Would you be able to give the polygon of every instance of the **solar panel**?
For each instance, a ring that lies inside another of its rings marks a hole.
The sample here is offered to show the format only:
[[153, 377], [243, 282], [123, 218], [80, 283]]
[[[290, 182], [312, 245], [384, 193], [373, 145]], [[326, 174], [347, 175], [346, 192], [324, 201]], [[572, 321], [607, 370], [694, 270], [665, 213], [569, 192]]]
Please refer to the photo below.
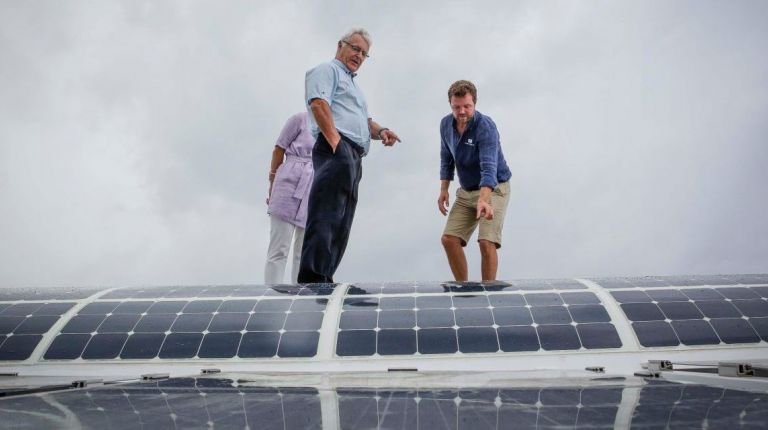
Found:
[[[152, 359], [226, 358], [311, 357], [316, 355], [320, 329], [328, 300], [323, 298], [267, 298], [265, 294], [261, 299], [231, 300], [133, 300], [123, 301], [109, 300], [90, 303], [73, 316], [50, 345], [44, 356], [45, 360], [107, 360], [119, 357], [123, 359]], [[144, 290], [128, 292], [134, 296]]]
[[69, 302], [55, 302], [51, 303], [41, 302], [20, 302], [3, 304], [0, 308], [0, 361], [19, 361], [28, 359], [42, 339], [42, 335], [46, 334], [61, 317], [65, 313], [76, 304]]
[[712, 286], [735, 285], [739, 284], [746, 285], [751, 285], [768, 284], [768, 275], [763, 274], [759, 275], [705, 275], [671, 276], [635, 277], [613, 278], [590, 278], [590, 280], [605, 288], [610, 289], [643, 288], [662, 287]]
[[630, 321], [641, 345], [645, 347], [656, 347], [686, 345], [706, 345], [756, 343], [766, 339], [763, 322], [757, 318], [768, 317], [768, 301], [752, 288], [744, 287], [719, 287], [715, 288], [671, 289], [655, 289], [640, 291], [611, 291], [612, 296], [620, 303], [621, 309]]
[[336, 354], [340, 356], [351, 356], [435, 354], [513, 352], [544, 350], [566, 350], [620, 348], [622, 344], [607, 312], [597, 296], [591, 292], [523, 292], [522, 287], [564, 285], [565, 282], [545, 281], [520, 285], [520, 292], [490, 292], [476, 289], [471, 293], [455, 289], [446, 289], [442, 293], [412, 294], [394, 296], [384, 292], [388, 286], [358, 285], [356, 289], [350, 289], [343, 303], [337, 335]]

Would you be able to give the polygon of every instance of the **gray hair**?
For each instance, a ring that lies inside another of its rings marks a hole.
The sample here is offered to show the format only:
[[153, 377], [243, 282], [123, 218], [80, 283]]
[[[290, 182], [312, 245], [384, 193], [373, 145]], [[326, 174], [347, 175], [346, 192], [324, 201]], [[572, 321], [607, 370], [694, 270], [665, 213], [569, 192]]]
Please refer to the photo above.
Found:
[[369, 46], [369, 50], [372, 43], [371, 42], [371, 38], [368, 32], [363, 28], [353, 28], [343, 36], [340, 40], [342, 41], [349, 42], [352, 36], [356, 34], [360, 35], [366, 42]]

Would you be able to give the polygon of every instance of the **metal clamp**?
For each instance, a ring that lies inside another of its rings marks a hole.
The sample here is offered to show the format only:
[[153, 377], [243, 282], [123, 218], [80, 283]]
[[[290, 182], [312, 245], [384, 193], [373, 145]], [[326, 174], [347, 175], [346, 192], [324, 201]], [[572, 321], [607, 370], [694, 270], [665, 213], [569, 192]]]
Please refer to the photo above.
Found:
[[718, 375], [726, 377], [735, 377], [754, 376], [754, 371], [750, 363], [718, 362]]
[[649, 360], [646, 367], [648, 371], [653, 372], [671, 371], [673, 368], [671, 361], [665, 360]]

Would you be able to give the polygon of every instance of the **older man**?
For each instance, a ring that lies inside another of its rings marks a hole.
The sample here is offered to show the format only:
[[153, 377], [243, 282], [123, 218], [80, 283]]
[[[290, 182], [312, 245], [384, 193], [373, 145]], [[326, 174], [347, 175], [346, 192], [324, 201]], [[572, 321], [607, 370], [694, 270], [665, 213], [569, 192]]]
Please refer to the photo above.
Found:
[[481, 270], [482, 280], [495, 280], [498, 266], [497, 249], [501, 247], [501, 236], [505, 211], [508, 203], [510, 171], [504, 158], [497, 129], [492, 119], [475, 110], [477, 95], [476, 87], [470, 81], [460, 80], [451, 85], [447, 93], [452, 113], [443, 118], [440, 125], [441, 141], [441, 166], [440, 170], [441, 188], [438, 200], [439, 211], [446, 216], [449, 203], [449, 183], [453, 180], [454, 170], [458, 173], [460, 185], [443, 233], [442, 241], [455, 281], [468, 281], [467, 263], [463, 248], [479, 223], [478, 241], [481, 254]]
[[358, 187], [362, 174], [361, 158], [368, 153], [371, 139], [382, 140], [384, 145], [389, 146], [400, 140], [396, 133], [378, 124], [369, 117], [366, 99], [354, 79], [363, 63], [369, 56], [371, 41], [369, 34], [363, 29], [353, 29], [338, 40], [335, 58], [308, 71], [305, 80], [305, 97], [310, 113], [310, 123], [315, 142], [312, 155], [315, 174], [310, 192], [307, 221], [298, 279], [299, 283], [330, 283], [344, 253], [349, 236], [358, 196]]

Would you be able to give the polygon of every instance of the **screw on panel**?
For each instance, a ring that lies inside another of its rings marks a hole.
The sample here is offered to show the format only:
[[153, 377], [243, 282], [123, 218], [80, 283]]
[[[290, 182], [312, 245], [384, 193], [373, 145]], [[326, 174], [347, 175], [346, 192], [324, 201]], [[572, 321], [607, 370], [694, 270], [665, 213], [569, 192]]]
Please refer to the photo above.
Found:
[[71, 383], [72, 388], [84, 388], [90, 385], [103, 385], [103, 380], [101, 379], [89, 379], [87, 380], [76, 380]]
[[639, 371], [634, 373], [634, 376], [640, 377], [651, 378], [656, 378], [660, 377], [660, 372], [644, 371]]
[[154, 374], [147, 374], [141, 375], [141, 379], [144, 381], [156, 380], [167, 379], [170, 377], [168, 373], [156, 373]]

